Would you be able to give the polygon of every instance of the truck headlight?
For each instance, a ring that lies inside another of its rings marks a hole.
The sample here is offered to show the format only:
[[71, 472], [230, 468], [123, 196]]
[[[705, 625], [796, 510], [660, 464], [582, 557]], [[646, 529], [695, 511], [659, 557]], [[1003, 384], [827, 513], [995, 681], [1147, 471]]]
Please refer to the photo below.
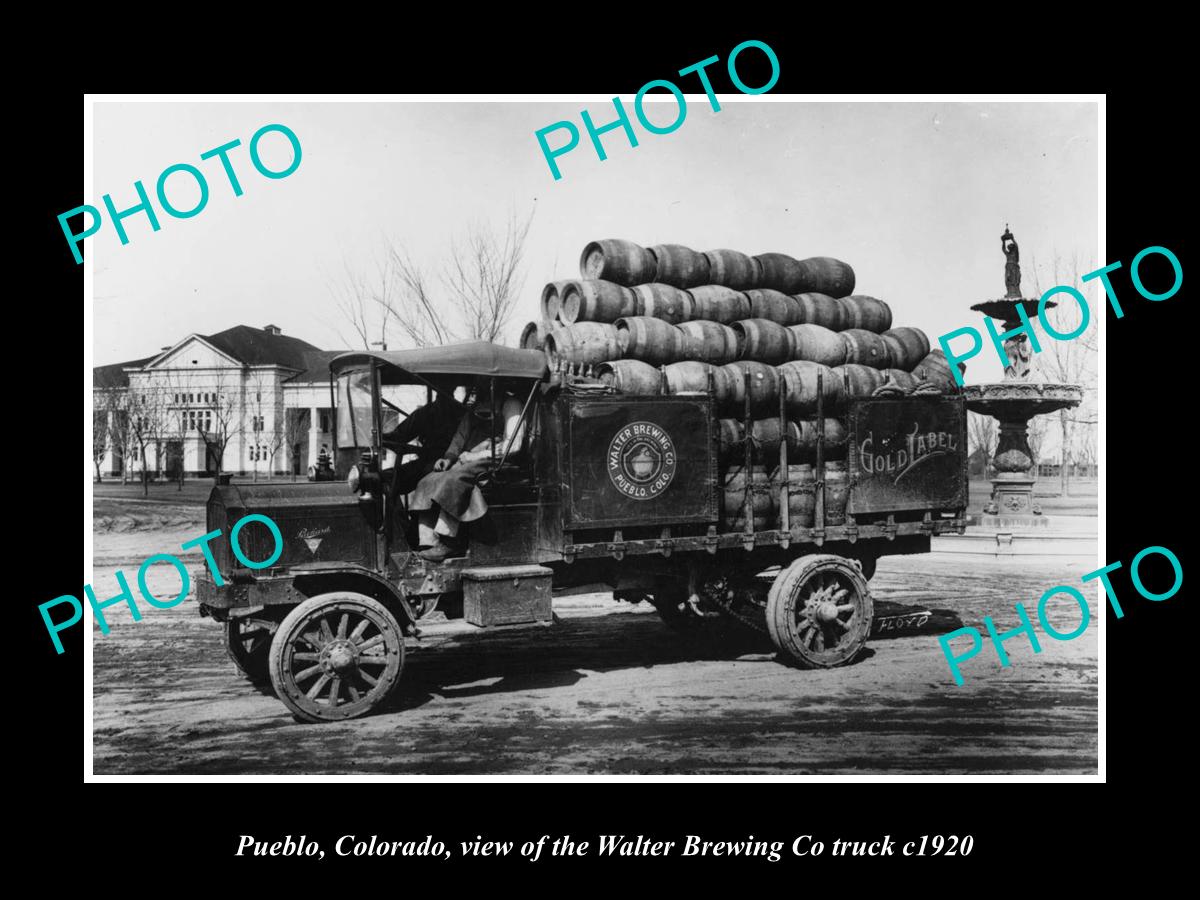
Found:
[[353, 465], [349, 470], [347, 480], [348, 487], [351, 493], [358, 493], [360, 482], [360, 473], [357, 465]]

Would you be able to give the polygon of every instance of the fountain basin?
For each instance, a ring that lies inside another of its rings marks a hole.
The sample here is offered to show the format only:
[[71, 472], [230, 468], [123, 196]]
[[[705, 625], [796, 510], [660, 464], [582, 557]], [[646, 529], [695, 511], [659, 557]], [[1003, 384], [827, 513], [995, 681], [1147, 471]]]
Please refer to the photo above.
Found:
[[1048, 520], [1033, 497], [1034, 474], [1032, 454], [1028, 442], [1028, 422], [1033, 417], [1076, 406], [1082, 401], [1082, 389], [1077, 385], [1008, 380], [1000, 383], [967, 386], [963, 390], [967, 408], [973, 412], [991, 416], [999, 421], [999, 439], [993, 459], [992, 495], [981, 519], [983, 528], [1007, 532], [1047, 528]]

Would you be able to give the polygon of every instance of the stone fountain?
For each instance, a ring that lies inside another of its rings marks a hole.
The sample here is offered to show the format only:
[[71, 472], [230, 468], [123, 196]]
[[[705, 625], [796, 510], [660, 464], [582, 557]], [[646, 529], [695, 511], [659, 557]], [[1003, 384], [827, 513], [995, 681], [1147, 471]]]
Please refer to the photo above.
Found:
[[[963, 392], [969, 410], [995, 418], [999, 424], [999, 438], [993, 461], [992, 494], [980, 523], [984, 528], [1002, 531], [1031, 530], [1048, 525], [1049, 520], [1034, 499], [1033, 490], [1036, 474], [1033, 470], [1033, 455], [1028, 443], [1028, 423], [1033, 417], [1080, 405], [1083, 391], [1079, 385], [1047, 383], [1035, 378], [1033, 361], [1027, 336], [1022, 333], [1004, 341], [1008, 362], [1000, 383], [965, 386]], [[1022, 324], [1017, 309], [1022, 309], [1030, 321], [1037, 317], [1039, 299], [1021, 297], [1019, 251], [1014, 237], [1007, 225], [1001, 240], [1006, 259], [1005, 274], [1006, 296], [974, 305], [970, 308], [1002, 322], [1004, 332], [1011, 332]], [[1047, 302], [1047, 308], [1055, 306], [1054, 302]]]

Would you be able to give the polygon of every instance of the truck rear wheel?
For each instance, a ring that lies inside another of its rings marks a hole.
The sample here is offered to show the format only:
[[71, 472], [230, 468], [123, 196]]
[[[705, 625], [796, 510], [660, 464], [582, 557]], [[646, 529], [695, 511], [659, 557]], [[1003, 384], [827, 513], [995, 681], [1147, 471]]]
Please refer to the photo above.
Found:
[[397, 686], [404, 663], [405, 650], [402, 629], [393, 615], [379, 602], [367, 596], [346, 590], [314, 596], [294, 608], [279, 625], [271, 644], [269, 669], [276, 693], [297, 719], [309, 722], [339, 721], [364, 715], [382, 704]]
[[835, 555], [817, 554], [797, 559], [775, 579], [768, 596], [766, 620], [772, 642], [785, 660], [809, 668], [828, 668], [849, 663], [863, 649], [870, 632], [873, 615], [873, 604], [864, 574], [849, 560]]

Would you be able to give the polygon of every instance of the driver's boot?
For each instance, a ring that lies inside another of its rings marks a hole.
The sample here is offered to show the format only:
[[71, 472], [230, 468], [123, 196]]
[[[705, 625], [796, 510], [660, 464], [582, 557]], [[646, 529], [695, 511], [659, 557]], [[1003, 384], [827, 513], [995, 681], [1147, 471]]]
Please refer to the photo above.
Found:
[[465, 555], [465, 543], [455, 538], [448, 538], [440, 534], [435, 534], [435, 542], [429, 549], [419, 552], [422, 558], [429, 561], [440, 562], [448, 558]]

